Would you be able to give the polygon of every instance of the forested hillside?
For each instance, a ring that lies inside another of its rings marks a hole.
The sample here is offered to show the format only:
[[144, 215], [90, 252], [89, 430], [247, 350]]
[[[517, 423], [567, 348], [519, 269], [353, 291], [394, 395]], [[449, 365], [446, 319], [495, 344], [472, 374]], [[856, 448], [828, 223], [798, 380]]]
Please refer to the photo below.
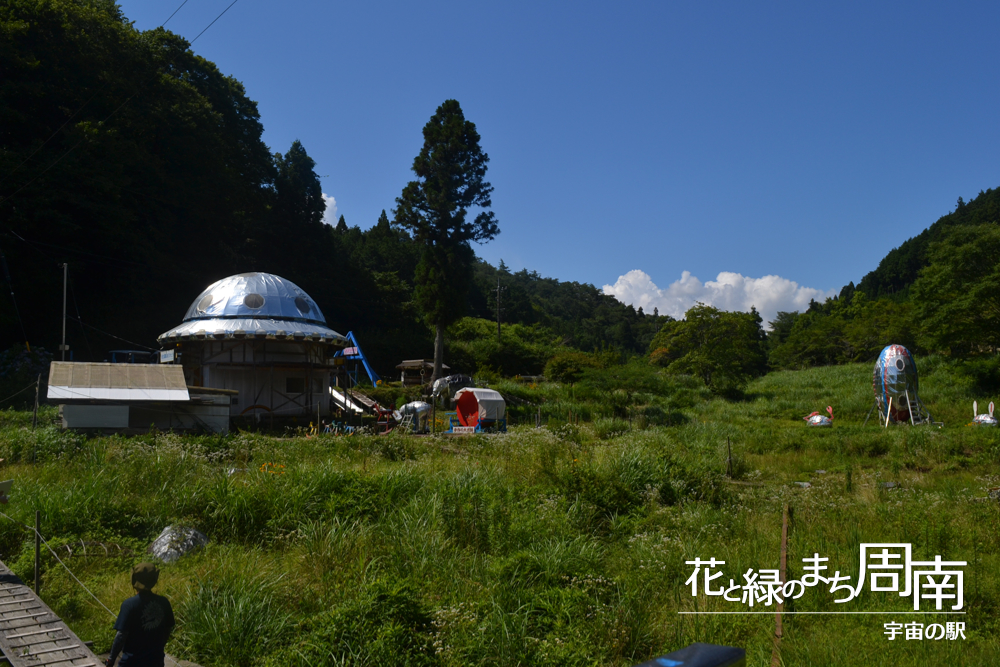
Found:
[[891, 342], [902, 344], [920, 352], [941, 352], [959, 359], [978, 358], [969, 371], [990, 377], [986, 383], [1000, 385], [1000, 367], [991, 359], [1000, 344], [1000, 199], [1000, 188], [987, 190], [968, 203], [959, 199], [956, 209], [892, 251], [856, 286], [852, 283], [844, 287], [838, 298], [811, 304], [806, 313], [780, 313], [772, 324], [770, 363], [774, 368], [793, 368], [873, 360], [883, 346]]
[[[277, 153], [261, 141], [263, 127], [251, 92], [191, 50], [186, 40], [163, 29], [139, 32], [110, 0], [11, 0], [0, 4], [0, 249], [5, 257], [4, 296], [0, 301], [0, 350], [28, 344], [53, 350], [60, 342], [63, 261], [69, 264], [68, 340], [76, 360], [102, 360], [114, 348], [156, 347], [155, 337], [178, 323], [194, 296], [218, 278], [246, 271], [266, 271], [292, 279], [315, 298], [334, 330], [357, 332], [378, 369], [388, 374], [402, 358], [427, 357], [432, 353], [432, 333], [411, 301], [419, 253], [408, 234], [391, 220], [393, 201], [378, 221], [341, 221], [335, 226], [323, 222], [325, 203], [313, 160], [299, 141]], [[501, 318], [506, 322], [536, 326], [551, 347], [612, 348], [641, 354], [652, 338], [658, 319], [638, 313], [589, 285], [562, 282], [525, 271], [514, 274], [479, 261], [466, 310], [470, 315], [496, 320], [496, 273], [502, 281]], [[527, 372], [516, 357], [504, 371]]]
[[[60, 343], [63, 262], [69, 263], [68, 342], [75, 360], [102, 360], [111, 348], [156, 348], [156, 336], [177, 324], [193, 298], [212, 281], [240, 272], [267, 271], [293, 280], [314, 297], [334, 330], [356, 332], [378, 372], [391, 377], [399, 360], [433, 355], [433, 332], [414, 297], [421, 248], [395, 217], [391, 200], [377, 221], [324, 221], [325, 203], [313, 160], [299, 140], [279, 152], [264, 144], [257, 105], [241, 84], [192, 51], [186, 40], [163, 29], [139, 32], [109, 0], [9, 0], [0, 5], [0, 250], [5, 258], [0, 321], [0, 390], [45, 369], [46, 353], [26, 357], [26, 345], [51, 351]], [[991, 189], [965, 203], [889, 253], [858, 285], [847, 284], [838, 296], [798, 313], [779, 312], [766, 337], [754, 312], [746, 319], [698, 305], [684, 324], [622, 304], [591, 285], [562, 281], [475, 260], [462, 318], [448, 328], [445, 361], [455, 370], [507, 375], [551, 372], [564, 380], [633, 355], [650, 354], [650, 361], [672, 372], [700, 375], [713, 390], [736, 395], [748, 380], [770, 370], [871, 360], [888, 341], [959, 358], [992, 357], [1000, 343], [1000, 189]], [[982, 372], [1000, 383], [1000, 368]], [[495, 333], [497, 315], [503, 323], [499, 341]]]
[[891, 295], [905, 295], [907, 290], [917, 278], [920, 270], [928, 265], [928, 254], [931, 244], [942, 240], [956, 227], [994, 223], [1000, 219], [1000, 188], [983, 191], [972, 201], [965, 203], [960, 196], [955, 210], [939, 219], [918, 235], [907, 240], [887, 254], [876, 269], [864, 276], [857, 286], [858, 290], [865, 292], [869, 298]]

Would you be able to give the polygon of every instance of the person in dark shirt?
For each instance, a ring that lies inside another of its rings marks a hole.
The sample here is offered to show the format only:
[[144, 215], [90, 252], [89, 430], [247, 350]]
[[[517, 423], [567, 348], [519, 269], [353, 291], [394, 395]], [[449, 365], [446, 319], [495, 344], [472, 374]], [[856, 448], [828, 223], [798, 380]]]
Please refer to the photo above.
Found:
[[141, 563], [132, 569], [132, 585], [138, 594], [123, 601], [114, 627], [117, 631], [106, 666], [113, 667], [117, 656], [121, 654], [120, 667], [164, 667], [164, 648], [175, 624], [172, 608], [167, 598], [153, 593], [151, 589], [157, 583], [159, 572], [153, 563]]

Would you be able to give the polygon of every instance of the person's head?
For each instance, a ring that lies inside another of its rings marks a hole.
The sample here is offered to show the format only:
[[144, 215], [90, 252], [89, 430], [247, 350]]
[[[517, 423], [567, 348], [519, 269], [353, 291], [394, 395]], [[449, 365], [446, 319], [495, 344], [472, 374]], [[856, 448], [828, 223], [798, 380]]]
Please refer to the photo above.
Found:
[[156, 584], [158, 580], [159, 572], [156, 566], [152, 563], [145, 562], [137, 565], [132, 569], [131, 582], [133, 587], [138, 593], [149, 592]]

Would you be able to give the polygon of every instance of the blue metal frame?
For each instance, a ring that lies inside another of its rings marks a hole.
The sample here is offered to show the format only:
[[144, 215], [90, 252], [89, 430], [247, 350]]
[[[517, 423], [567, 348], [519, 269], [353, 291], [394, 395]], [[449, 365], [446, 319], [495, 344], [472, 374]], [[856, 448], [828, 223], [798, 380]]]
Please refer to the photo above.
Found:
[[[352, 347], [357, 350], [357, 354], [345, 355], [343, 349], [337, 351], [334, 355], [335, 358], [340, 357], [350, 360], [360, 360], [374, 387], [381, 379], [370, 365], [352, 331], [349, 331], [346, 336]], [[347, 371], [356, 386], [358, 384], [357, 369]]]

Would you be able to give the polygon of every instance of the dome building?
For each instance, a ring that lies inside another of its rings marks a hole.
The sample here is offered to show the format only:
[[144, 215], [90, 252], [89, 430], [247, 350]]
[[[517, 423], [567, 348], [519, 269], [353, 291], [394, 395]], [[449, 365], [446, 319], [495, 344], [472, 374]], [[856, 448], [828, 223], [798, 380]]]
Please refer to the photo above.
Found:
[[348, 340], [327, 326], [323, 313], [308, 294], [289, 280], [267, 273], [243, 273], [214, 282], [193, 300], [181, 324], [158, 336], [164, 362], [174, 352], [174, 363], [181, 363], [187, 385], [234, 391], [230, 413], [232, 417], [270, 418], [295, 417], [316, 418], [330, 413], [330, 390], [335, 354]]

